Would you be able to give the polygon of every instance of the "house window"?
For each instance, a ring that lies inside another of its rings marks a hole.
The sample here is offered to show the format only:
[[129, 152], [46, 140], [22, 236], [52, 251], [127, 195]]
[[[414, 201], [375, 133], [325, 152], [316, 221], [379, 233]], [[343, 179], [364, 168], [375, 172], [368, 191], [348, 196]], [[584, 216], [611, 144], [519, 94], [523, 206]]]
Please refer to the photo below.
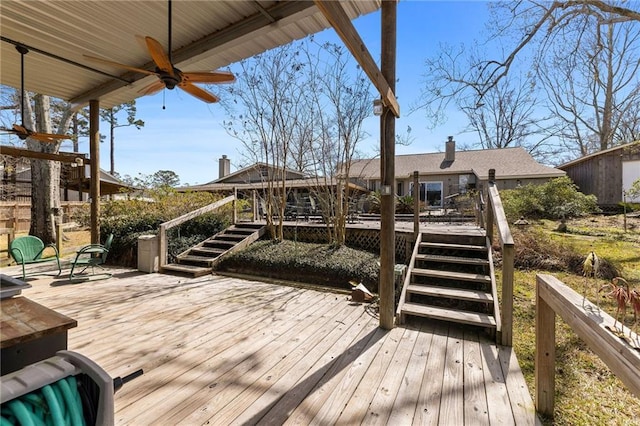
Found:
[[457, 192], [461, 194], [465, 194], [467, 191], [469, 183], [469, 175], [460, 175], [459, 178], [459, 187]]
[[[419, 195], [421, 203], [425, 203], [423, 205], [428, 208], [437, 208], [442, 207], [442, 202], [443, 196], [442, 192], [443, 184], [442, 182], [419, 182], [420, 186]], [[410, 187], [411, 194], [413, 194], [413, 185], [411, 182]]]
[[[442, 186], [443, 188], [442, 182], [426, 182], [424, 184], [426, 188], [426, 198], [425, 196], [427, 207], [442, 207]], [[422, 194], [422, 187], [421, 192]]]
[[403, 188], [403, 182], [398, 182], [397, 185], [397, 194], [398, 196], [402, 196], [404, 195]]

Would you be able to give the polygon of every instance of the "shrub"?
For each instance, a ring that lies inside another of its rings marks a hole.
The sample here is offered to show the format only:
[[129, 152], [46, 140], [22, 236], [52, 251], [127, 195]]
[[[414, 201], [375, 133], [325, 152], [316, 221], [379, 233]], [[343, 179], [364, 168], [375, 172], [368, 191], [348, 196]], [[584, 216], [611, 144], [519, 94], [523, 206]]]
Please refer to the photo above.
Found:
[[[221, 199], [219, 195], [195, 192], [179, 193], [172, 191], [154, 192], [151, 200], [115, 200], [104, 203], [101, 212], [101, 233], [103, 237], [111, 233], [115, 234], [114, 239], [109, 255], [109, 263], [127, 266], [135, 267], [137, 263], [137, 238], [142, 235], [156, 235], [160, 224]], [[229, 222], [230, 205], [220, 211], [207, 214], [187, 222], [171, 230], [168, 234], [170, 253], [170, 258], [186, 249], [185, 244], [189, 244], [195, 239], [199, 238], [198, 242], [211, 236], [225, 227]]]
[[513, 221], [521, 217], [555, 219], [578, 217], [599, 211], [596, 196], [582, 194], [570, 178], [565, 176], [560, 178], [553, 179], [542, 185], [535, 185], [531, 184], [512, 190], [503, 190], [500, 194], [508, 220]]
[[285, 240], [280, 242], [268, 241], [257, 241], [245, 249], [231, 254], [222, 259], [218, 266], [220, 270], [234, 271], [254, 274], [267, 277], [308, 283], [347, 289], [351, 288], [349, 281], [362, 282], [371, 292], [378, 292], [379, 256], [368, 252], [354, 249], [344, 246], [336, 247], [324, 244], [302, 243]]
[[[515, 247], [514, 265], [517, 269], [526, 270], [540, 270], [554, 272], [562, 271], [579, 275], [583, 274], [583, 265], [585, 258], [585, 253], [578, 253], [572, 246], [551, 238], [545, 233], [534, 228], [524, 230], [516, 228], [513, 232]], [[600, 263], [599, 276], [604, 279], [609, 280], [619, 275], [619, 270], [607, 259], [600, 255]], [[501, 253], [496, 252], [496, 259], [501, 260]], [[499, 246], [493, 248], [499, 250]]]
[[413, 213], [413, 205], [414, 201], [412, 195], [406, 195], [402, 196], [396, 196], [396, 204], [395, 209], [396, 213], [403, 214], [409, 214]]

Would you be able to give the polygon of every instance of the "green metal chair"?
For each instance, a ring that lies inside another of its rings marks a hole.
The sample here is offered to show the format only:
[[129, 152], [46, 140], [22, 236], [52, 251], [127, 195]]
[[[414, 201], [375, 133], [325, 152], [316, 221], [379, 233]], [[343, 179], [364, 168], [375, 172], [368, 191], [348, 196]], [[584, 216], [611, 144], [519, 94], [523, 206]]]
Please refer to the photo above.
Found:
[[[58, 250], [54, 244], [45, 245], [41, 239], [35, 236], [28, 235], [14, 239], [10, 245], [10, 254], [15, 262], [22, 265], [22, 279], [25, 279], [26, 275], [25, 270], [25, 265], [32, 264], [56, 261], [59, 270], [58, 275], [61, 275], [61, 270]], [[55, 253], [55, 257], [49, 257], [43, 258], [42, 255], [46, 248], [52, 248]]]
[[[106, 261], [113, 239], [113, 234], [109, 234], [104, 244], [92, 244], [82, 247], [77, 253], [72, 265], [71, 271], [69, 277], [70, 280], [89, 280], [93, 277], [100, 277], [95, 280], [111, 278], [112, 274], [106, 271], [102, 266]], [[77, 267], [85, 267], [78, 273], [74, 274], [74, 272]], [[84, 274], [84, 272], [87, 268], [91, 268], [91, 274]], [[102, 272], [98, 273], [95, 272], [95, 268], [99, 268]]]

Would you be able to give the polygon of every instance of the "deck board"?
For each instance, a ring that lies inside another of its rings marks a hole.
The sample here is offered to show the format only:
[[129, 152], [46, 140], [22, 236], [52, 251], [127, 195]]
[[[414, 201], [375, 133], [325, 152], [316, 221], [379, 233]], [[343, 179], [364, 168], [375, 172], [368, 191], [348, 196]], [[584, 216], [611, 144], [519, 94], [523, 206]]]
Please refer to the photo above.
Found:
[[115, 378], [144, 368], [144, 375], [124, 385], [115, 395], [115, 420], [117, 425], [185, 424], [281, 425], [380, 424], [407, 425], [416, 424], [536, 424], [532, 401], [512, 350], [498, 346], [477, 329], [425, 319], [388, 331], [382, 330], [375, 312], [369, 306], [351, 303], [348, 295], [213, 275], [193, 278], [143, 273], [114, 267], [112, 279], [72, 284], [64, 277], [29, 280], [33, 287], [24, 291], [22, 295], [78, 321], [78, 327], [69, 331], [69, 349], [89, 357]]

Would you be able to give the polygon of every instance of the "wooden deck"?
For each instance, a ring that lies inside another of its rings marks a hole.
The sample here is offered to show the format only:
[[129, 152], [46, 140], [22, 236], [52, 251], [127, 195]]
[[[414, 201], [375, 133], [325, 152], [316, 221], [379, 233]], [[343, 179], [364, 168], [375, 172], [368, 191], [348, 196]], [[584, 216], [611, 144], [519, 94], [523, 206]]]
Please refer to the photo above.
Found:
[[113, 377], [126, 375], [142, 367], [144, 375], [124, 385], [115, 395], [116, 425], [262, 424], [275, 425], [383, 424], [396, 425], [423, 424], [460, 425], [537, 423], [532, 401], [513, 352], [508, 348], [498, 347], [477, 331], [427, 322], [386, 332], [378, 327], [378, 316], [365, 305], [351, 303], [347, 295], [212, 275], [196, 278], [141, 273], [125, 269], [113, 269], [114, 275], [108, 280], [70, 284], [66, 278], [28, 280], [33, 288], [23, 291], [23, 295], [78, 321], [78, 327], [69, 331], [69, 349], [90, 357]]

